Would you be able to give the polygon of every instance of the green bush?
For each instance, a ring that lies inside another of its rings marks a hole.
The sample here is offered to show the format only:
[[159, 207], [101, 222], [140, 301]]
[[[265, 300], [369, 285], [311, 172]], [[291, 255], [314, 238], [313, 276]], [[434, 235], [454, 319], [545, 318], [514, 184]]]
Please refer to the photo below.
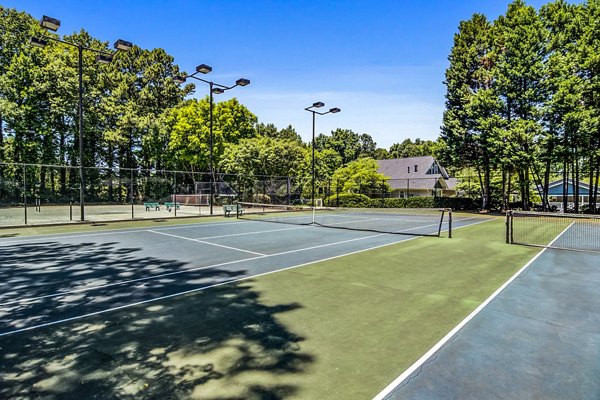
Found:
[[252, 202], [257, 203], [266, 204], [270, 204], [271, 202], [271, 197], [265, 194], [254, 194], [252, 197]]
[[406, 208], [406, 199], [402, 198], [388, 198], [382, 199], [379, 198], [375, 199], [371, 199], [371, 208]]
[[342, 193], [338, 195], [332, 195], [325, 199], [325, 204], [329, 206], [345, 207], [362, 208], [366, 208], [371, 206], [371, 199], [367, 196], [362, 194], [348, 193]]
[[408, 197], [410, 198], [406, 198], [405, 207], [410, 208], [435, 208], [436, 206], [434, 197]]
[[365, 195], [348, 193], [344, 193], [337, 196], [333, 195], [325, 199], [325, 205], [330, 206], [365, 208], [367, 207], [372, 208], [450, 208], [454, 210], [472, 210], [478, 208], [475, 200], [468, 198], [432, 197], [427, 196], [420, 197], [398, 198], [384, 198], [386, 199], [376, 198], [372, 199]]

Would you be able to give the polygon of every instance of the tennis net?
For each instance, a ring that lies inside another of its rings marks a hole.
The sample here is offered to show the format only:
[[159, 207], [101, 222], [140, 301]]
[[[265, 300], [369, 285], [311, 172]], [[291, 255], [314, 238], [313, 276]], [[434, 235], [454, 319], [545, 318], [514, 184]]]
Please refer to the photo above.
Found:
[[238, 213], [238, 218], [243, 219], [299, 225], [314, 225], [332, 228], [421, 236], [440, 236], [445, 220], [451, 238], [451, 210], [443, 209], [385, 208], [386, 209], [372, 208], [303, 207], [298, 206], [263, 204], [239, 202], [239, 206], [242, 211]]
[[568, 214], [545, 213], [518, 211], [507, 212], [507, 241], [511, 243], [536, 246], [583, 251], [600, 252], [600, 216]]

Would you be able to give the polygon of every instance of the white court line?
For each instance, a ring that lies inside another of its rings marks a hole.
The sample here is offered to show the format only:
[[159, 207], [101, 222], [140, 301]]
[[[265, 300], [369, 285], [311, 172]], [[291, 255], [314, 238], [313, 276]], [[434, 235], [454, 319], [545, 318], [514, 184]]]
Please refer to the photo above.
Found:
[[[92, 233], [53, 235], [36, 235], [24, 237], [18, 239], [0, 240], [0, 246], [7, 244], [18, 244], [30, 242], [34, 242], [48, 240], [65, 239], [89, 237], [112, 235], [138, 233], [147, 231], [149, 229], [147, 228], [140, 228], [128, 230], [114, 229], [107, 230], [102, 232]], [[206, 227], [229, 225], [243, 224], [256, 221], [247, 221], [243, 222], [233, 222], [211, 223], [184, 224], [176, 226], [162, 226], [150, 227], [150, 229], [157, 230], [167, 230]]]
[[305, 229], [313, 227], [309, 225], [304, 225], [302, 226], [297, 226], [288, 228], [276, 229], [256, 231], [245, 232], [241, 233], [231, 234], [212, 236], [200, 237], [194, 239], [201, 240], [220, 238], [225, 238], [239, 236], [258, 234], [275, 232], [292, 230]]
[[262, 256], [266, 256], [266, 254], [256, 252], [242, 249], [233, 247], [196, 239], [170, 234], [163, 232], [152, 230], [146, 230], [149, 232], [162, 235], [176, 238], [184, 240], [192, 241], [200, 243], [214, 246], [224, 248], [231, 250], [247, 253]]
[[[375, 246], [360, 250], [296, 265], [246, 277], [222, 282], [217, 284], [206, 286], [152, 299], [147, 300], [85, 314], [65, 319], [27, 327], [7, 332], [0, 333], [0, 337], [72, 321], [123, 309], [166, 299], [181, 295], [197, 292], [224, 285], [254, 278], [317, 263], [339, 258], [364, 252], [421, 238], [421, 236], [414, 236], [416, 237], [405, 238], [393, 242]], [[381, 234], [373, 235], [336, 242], [328, 244], [320, 245], [263, 256], [255, 257], [208, 266], [182, 271], [178, 271], [155, 276], [120, 282], [105, 285], [82, 289], [34, 298], [17, 300], [20, 302], [27, 302], [35, 299], [42, 298], [63, 296], [78, 292], [88, 291], [110, 286], [114, 286], [144, 280], [154, 279], [165, 276], [185, 273], [230, 264], [240, 263], [256, 259], [272, 257], [315, 249], [330, 246], [381, 236], [389, 234]], [[494, 220], [492, 219], [475, 223], [477, 224]], [[466, 225], [456, 229], [471, 226]]]
[[[493, 300], [511, 283], [518, 277], [536, 260], [548, 249], [546, 247], [538, 253], [507, 281], [491, 295], [462, 321], [420, 358], [378, 394], [372, 400], [382, 400], [409, 377], [448, 342], [453, 337], [468, 323], [478, 314]], [[560, 233], [550, 244], [551, 245], [570, 228], [570, 224], [565, 230]]]
[[[476, 219], [480, 219], [483, 217], [459, 217], [457, 218], [453, 217], [453, 222], [463, 221], [467, 220]], [[487, 220], [488, 220], [488, 218], [484, 219]], [[491, 219], [493, 219], [492, 217]]]
[[[453, 226], [452, 229], [453, 231], [456, 230], [467, 227], [469, 227], [480, 224], [488, 222], [494, 221], [497, 219], [489, 218], [491, 219], [486, 219], [473, 223], [456, 227]], [[448, 229], [447, 229], [443, 230], [441, 231], [444, 232], [448, 231]], [[477, 218], [476, 216], [475, 218]]]
[[[330, 260], [384, 247], [421, 238], [419, 237], [413, 237], [375, 246], [365, 249], [312, 261], [263, 273], [226, 281], [219, 283], [176, 293], [168, 295], [111, 308], [98, 311], [64, 319], [22, 328], [7, 332], [0, 333], [0, 337], [32, 330], [39, 328], [50, 326], [73, 321], [93, 316], [141, 305], [163, 300], [182, 295], [198, 292], [212, 288], [255, 278], [300, 267]], [[316, 248], [328, 246], [326, 244], [298, 250], [294, 250], [280, 253], [263, 257], [256, 257], [251, 259], [272, 257], [278, 255], [287, 254], [298, 251], [304, 251]], [[332, 245], [384, 235], [383, 233], [362, 238], [348, 240], [329, 244]], [[250, 259], [236, 261], [241, 262], [250, 260]], [[211, 267], [202, 267], [201, 269]]]

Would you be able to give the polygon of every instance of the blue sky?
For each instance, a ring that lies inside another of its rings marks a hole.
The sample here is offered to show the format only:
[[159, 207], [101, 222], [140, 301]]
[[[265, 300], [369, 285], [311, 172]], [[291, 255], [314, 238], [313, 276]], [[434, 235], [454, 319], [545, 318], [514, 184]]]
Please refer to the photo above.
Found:
[[[235, 96], [265, 123], [273, 123], [281, 129], [290, 123], [307, 142], [313, 130], [311, 115], [302, 109], [317, 101], [323, 101], [327, 108], [339, 107], [343, 112], [317, 118], [317, 132], [327, 133], [339, 127], [371, 135], [380, 147], [386, 148], [407, 138], [437, 139], [444, 106], [444, 72], [448, 65], [447, 59], [459, 22], [469, 18], [474, 13], [483, 13], [493, 20], [506, 11], [509, 0], [430, 0], [425, 2], [404, 0], [359, 1], [239, 0], [140, 1], [0, 0], [1, 5], [24, 11], [36, 17], [47, 15], [61, 20], [60, 34], [68, 34], [83, 28], [99, 39], [112, 42], [120, 37], [145, 48], [162, 47], [175, 58], [175, 62], [190, 73], [201, 62], [212, 66], [211, 80], [224, 84], [231, 84], [240, 77], [251, 79], [251, 85], [233, 90], [217, 98], [223, 100]], [[196, 95], [203, 98], [207, 93], [207, 87], [198, 86]], [[529, 0], [528, 4], [538, 8], [547, 1]]]

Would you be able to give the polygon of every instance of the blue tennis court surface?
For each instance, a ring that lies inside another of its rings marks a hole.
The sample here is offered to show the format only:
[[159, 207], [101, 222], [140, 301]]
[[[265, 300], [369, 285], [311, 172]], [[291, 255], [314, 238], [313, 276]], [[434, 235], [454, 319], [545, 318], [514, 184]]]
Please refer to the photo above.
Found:
[[[379, 399], [600, 399], [600, 255], [596, 253], [551, 249], [545, 249], [497, 296], [434, 353], [414, 366], [379, 394]], [[578, 235], [576, 231], [567, 234]]]
[[[0, 272], [0, 337], [105, 313], [205, 289], [259, 275], [412, 239], [408, 236], [334, 229], [311, 226], [294, 226], [253, 221], [233, 221], [228, 222], [128, 230], [107, 231], [98, 233], [21, 238], [7, 238], [0, 240], [1, 267]], [[481, 221], [465, 218], [454, 221], [456, 227]], [[444, 237], [431, 240], [451, 240]]]
[[579, 250], [600, 252], [600, 223], [596, 222], [594, 224], [575, 221], [560, 235], [556, 239], [551, 246], [558, 248], [573, 249]]

